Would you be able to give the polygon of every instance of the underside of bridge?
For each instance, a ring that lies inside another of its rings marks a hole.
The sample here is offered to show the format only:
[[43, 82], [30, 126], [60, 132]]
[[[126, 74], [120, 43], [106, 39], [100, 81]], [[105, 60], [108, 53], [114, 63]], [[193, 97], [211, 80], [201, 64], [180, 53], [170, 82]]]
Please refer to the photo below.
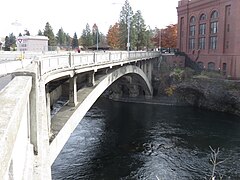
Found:
[[[50, 82], [46, 85], [49, 95], [47, 95], [47, 104], [49, 111], [48, 119], [49, 123], [50, 149], [50, 164], [52, 164], [69, 138], [71, 134], [90, 108], [101, 95], [104, 95], [115, 100], [119, 100], [130, 97], [135, 98], [140, 96], [144, 98], [150, 98], [152, 95], [152, 87], [148, 77], [152, 75], [147, 74], [140, 68], [134, 65], [128, 65], [126, 66], [122, 66], [115, 68], [98, 70], [97, 72], [91, 71], [82, 73], [70, 78], [63, 78]], [[59, 97], [65, 99], [65, 105], [54, 115], [50, 115], [50, 110]], [[147, 72], [152, 73], [149, 70]]]

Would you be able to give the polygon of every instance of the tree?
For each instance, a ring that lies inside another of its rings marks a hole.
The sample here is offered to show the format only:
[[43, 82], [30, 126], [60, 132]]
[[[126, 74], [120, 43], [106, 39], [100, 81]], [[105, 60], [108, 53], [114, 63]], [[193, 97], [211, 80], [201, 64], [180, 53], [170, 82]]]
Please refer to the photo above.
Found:
[[66, 46], [66, 34], [63, 30], [63, 28], [60, 28], [58, 31], [57, 35], [56, 36], [57, 44], [60, 46]]
[[50, 24], [49, 23], [48, 21], [45, 26], [44, 32], [43, 35], [48, 37], [48, 46], [56, 46], [56, 40], [54, 35], [53, 30]]
[[24, 33], [25, 31], [24, 36], [30, 36], [30, 32], [26, 29], [25, 28]]
[[153, 39], [152, 37], [152, 41], [155, 47], [159, 48], [162, 47], [161, 44], [161, 31], [163, 30], [156, 28], [158, 27], [156, 27], [153, 32], [154, 34]]
[[75, 31], [72, 42], [72, 49], [75, 49], [79, 47], [79, 45], [77, 35]]
[[38, 36], [43, 36], [43, 34], [41, 30], [38, 31]]
[[144, 20], [142, 16], [141, 11], [138, 10], [134, 15], [133, 18], [133, 24], [132, 31], [131, 36], [132, 34], [132, 38], [131, 43], [132, 41], [132, 47], [135, 47], [136, 50], [144, 49], [144, 48], [146, 45], [147, 32], [146, 31], [146, 26], [144, 22]]
[[16, 38], [12, 32], [10, 35], [5, 37], [5, 51], [10, 51], [11, 49], [11, 48], [15, 50], [16, 46]]
[[10, 51], [10, 40], [8, 36], [6, 36], [5, 39], [5, 49], [3, 50], [7, 51]]
[[[120, 37], [120, 48], [122, 49], [126, 49], [128, 41], [128, 35], [129, 37], [129, 41], [131, 45], [131, 33], [132, 25], [133, 11], [128, 1], [129, 0], [126, 0], [123, 7], [122, 6], [122, 11], [120, 13], [119, 27], [120, 31], [119, 35]], [[129, 31], [129, 35], [128, 33]]]
[[166, 27], [166, 28], [161, 31], [161, 43], [162, 47], [171, 48], [176, 48], [177, 46], [177, 25], [175, 24], [171, 24]]
[[71, 46], [72, 39], [69, 34], [65, 34], [66, 38], [66, 46], [69, 47]]
[[107, 41], [109, 45], [111, 48], [117, 50], [115, 49], [120, 49], [120, 34], [119, 23], [115, 23], [115, 25], [114, 26], [110, 26], [109, 30], [108, 31], [107, 37]]
[[93, 45], [93, 40], [89, 24], [87, 24], [85, 29], [83, 29], [81, 37], [81, 42], [83, 46], [88, 47]]
[[147, 30], [146, 31], [146, 50], [148, 51], [150, 49], [154, 49], [154, 44], [153, 40], [154, 34], [154, 30], [150, 29], [149, 29]]

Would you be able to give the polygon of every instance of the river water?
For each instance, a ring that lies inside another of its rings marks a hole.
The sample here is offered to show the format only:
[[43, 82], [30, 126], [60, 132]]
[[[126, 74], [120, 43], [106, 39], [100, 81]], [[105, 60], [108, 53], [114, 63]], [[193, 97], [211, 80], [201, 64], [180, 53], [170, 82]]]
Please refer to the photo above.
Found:
[[223, 179], [240, 179], [240, 121], [239, 117], [227, 114], [217, 112], [213, 112], [190, 107], [181, 107], [115, 102], [104, 99], [99, 99], [89, 111], [73, 133], [52, 166], [52, 178], [55, 180], [73, 180], [77, 179], [88, 180], [157, 180], [158, 178], [162, 180], [175, 180], [209, 179], [213, 167], [209, 160], [211, 156], [210, 146], [214, 149], [219, 148], [218, 161], [224, 161], [216, 167], [216, 172], [223, 176]]

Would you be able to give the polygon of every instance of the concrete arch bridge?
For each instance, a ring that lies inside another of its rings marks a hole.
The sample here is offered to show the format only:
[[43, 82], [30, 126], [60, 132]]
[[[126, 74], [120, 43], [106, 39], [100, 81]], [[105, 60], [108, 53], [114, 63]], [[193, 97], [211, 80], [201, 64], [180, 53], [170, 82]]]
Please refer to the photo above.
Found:
[[[51, 179], [51, 166], [71, 134], [84, 116], [94, 103], [105, 90], [111, 86], [112, 91], [124, 90], [117, 93], [118, 95], [125, 91], [128, 95], [134, 97], [140, 95], [150, 99], [152, 95], [152, 87], [151, 83], [153, 63], [160, 59], [160, 52], [142, 52], [110, 51], [108, 52], [82, 53], [64, 53], [52, 55], [40, 55], [36, 58], [27, 66], [14, 72], [15, 77], [0, 93], [0, 144], [1, 148], [0, 153], [0, 177], [5, 177], [2, 179]], [[66, 101], [65, 105], [55, 114], [51, 114], [51, 108], [60, 97], [64, 97]]]

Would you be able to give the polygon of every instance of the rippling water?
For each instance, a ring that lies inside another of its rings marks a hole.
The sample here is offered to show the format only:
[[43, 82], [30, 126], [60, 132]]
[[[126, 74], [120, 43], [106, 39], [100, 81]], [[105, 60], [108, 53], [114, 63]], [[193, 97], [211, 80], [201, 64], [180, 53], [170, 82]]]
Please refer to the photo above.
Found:
[[170, 180], [209, 179], [212, 170], [212, 166], [209, 160], [211, 153], [209, 146], [215, 149], [220, 147], [219, 160], [225, 160], [222, 164], [218, 165], [216, 169], [218, 173], [224, 175], [224, 179], [240, 179], [240, 121], [238, 117], [227, 114], [207, 111], [189, 107], [179, 107], [129, 103], [113, 102], [101, 98], [90, 110], [72, 134], [69, 140], [52, 166], [52, 178], [56, 180], [66, 179], [99, 180], [128, 180], [132, 179], [153, 180], [158, 178], [162, 180]]

